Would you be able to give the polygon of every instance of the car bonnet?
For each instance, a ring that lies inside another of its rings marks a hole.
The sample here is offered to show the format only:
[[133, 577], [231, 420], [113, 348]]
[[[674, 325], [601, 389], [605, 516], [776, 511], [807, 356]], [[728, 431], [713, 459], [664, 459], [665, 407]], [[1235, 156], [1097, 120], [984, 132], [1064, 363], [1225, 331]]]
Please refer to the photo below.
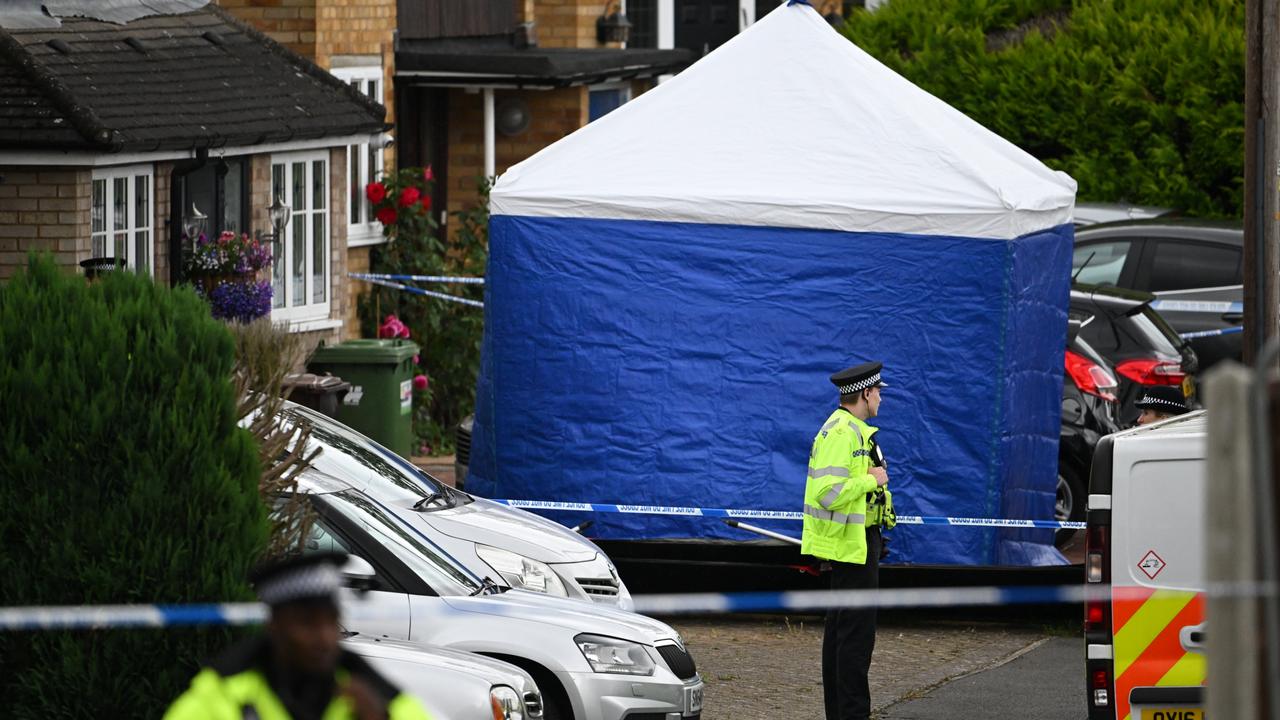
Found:
[[600, 552], [592, 543], [567, 528], [535, 515], [490, 501], [477, 498], [474, 502], [455, 507], [416, 511], [403, 507], [395, 507], [397, 514], [406, 519], [412, 515], [414, 520], [427, 524], [433, 529], [448, 536], [470, 542], [497, 547], [546, 563], [587, 562]]
[[559, 626], [574, 632], [596, 634], [650, 645], [662, 640], [677, 640], [678, 634], [669, 625], [645, 616], [596, 604], [520, 590], [509, 590], [500, 594], [468, 597], [451, 596], [440, 599], [455, 610], [539, 622]]
[[422, 667], [422, 672], [461, 673], [474, 676], [492, 685], [501, 684], [523, 691], [531, 689], [535, 686], [532, 679], [524, 670], [505, 662], [480, 655], [385, 638], [377, 638], [356, 634], [342, 641], [343, 647], [351, 652], [366, 658], [378, 658], [415, 664]]

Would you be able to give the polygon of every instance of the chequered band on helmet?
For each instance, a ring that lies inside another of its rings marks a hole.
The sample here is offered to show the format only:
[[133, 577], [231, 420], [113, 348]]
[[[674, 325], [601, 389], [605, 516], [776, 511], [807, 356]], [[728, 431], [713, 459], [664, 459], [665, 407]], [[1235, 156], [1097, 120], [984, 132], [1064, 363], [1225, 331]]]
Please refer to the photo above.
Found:
[[1187, 407], [1180, 403], [1162, 398], [1155, 397], [1148, 395], [1144, 395], [1140, 400], [1135, 403], [1135, 406], [1140, 408], [1153, 405], [1166, 407], [1181, 411], [1186, 411]]
[[341, 586], [341, 574], [339, 569], [331, 564], [321, 564], [298, 568], [291, 572], [286, 572], [261, 583], [257, 589], [260, 600], [267, 605], [278, 605], [297, 600], [335, 596]]
[[878, 372], [869, 377], [850, 384], [838, 386], [839, 394], [846, 395], [851, 394], [868, 388], [881, 383], [881, 373]]

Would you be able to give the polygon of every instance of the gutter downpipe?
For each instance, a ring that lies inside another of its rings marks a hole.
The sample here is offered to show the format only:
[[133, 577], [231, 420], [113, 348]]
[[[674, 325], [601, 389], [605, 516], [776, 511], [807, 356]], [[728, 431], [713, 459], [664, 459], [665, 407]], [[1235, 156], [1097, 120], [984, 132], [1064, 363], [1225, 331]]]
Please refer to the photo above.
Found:
[[486, 86], [483, 90], [484, 128], [484, 175], [487, 182], [492, 184], [496, 170], [495, 149], [496, 141], [494, 95], [494, 89]]
[[189, 174], [207, 165], [209, 152], [207, 146], [195, 149], [195, 158], [176, 162], [170, 176], [170, 192], [168, 228], [169, 234], [169, 281], [171, 287], [177, 287], [183, 280], [182, 255], [183, 214], [182, 201], [182, 188], [179, 181]]

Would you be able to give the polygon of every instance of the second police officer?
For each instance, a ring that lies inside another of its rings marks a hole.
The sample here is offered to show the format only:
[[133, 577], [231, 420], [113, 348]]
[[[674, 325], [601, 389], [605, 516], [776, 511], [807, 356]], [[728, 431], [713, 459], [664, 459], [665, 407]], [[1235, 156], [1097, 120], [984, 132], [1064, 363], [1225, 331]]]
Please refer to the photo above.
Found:
[[[841, 590], [878, 588], [878, 567], [883, 545], [881, 526], [891, 528], [895, 521], [886, 465], [875, 436], [878, 430], [866, 422], [877, 415], [881, 400], [881, 362], [870, 362], [843, 370], [829, 377], [840, 393], [840, 405], [829, 417], [814, 439], [809, 460], [803, 512], [802, 553], [831, 562], [831, 588]], [[868, 675], [875, 640], [876, 608], [833, 609], [827, 613], [822, 655], [825, 715], [828, 720], [865, 720], [871, 714]]]

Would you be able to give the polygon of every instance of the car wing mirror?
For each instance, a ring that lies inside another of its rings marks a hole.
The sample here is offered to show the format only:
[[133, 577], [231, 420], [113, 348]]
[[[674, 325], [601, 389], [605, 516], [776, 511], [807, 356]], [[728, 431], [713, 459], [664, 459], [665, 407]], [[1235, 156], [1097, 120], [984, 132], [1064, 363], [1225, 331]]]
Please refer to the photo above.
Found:
[[363, 591], [375, 589], [377, 585], [376, 571], [368, 561], [361, 557], [354, 555], [350, 555], [341, 570], [344, 582], [347, 587]]

